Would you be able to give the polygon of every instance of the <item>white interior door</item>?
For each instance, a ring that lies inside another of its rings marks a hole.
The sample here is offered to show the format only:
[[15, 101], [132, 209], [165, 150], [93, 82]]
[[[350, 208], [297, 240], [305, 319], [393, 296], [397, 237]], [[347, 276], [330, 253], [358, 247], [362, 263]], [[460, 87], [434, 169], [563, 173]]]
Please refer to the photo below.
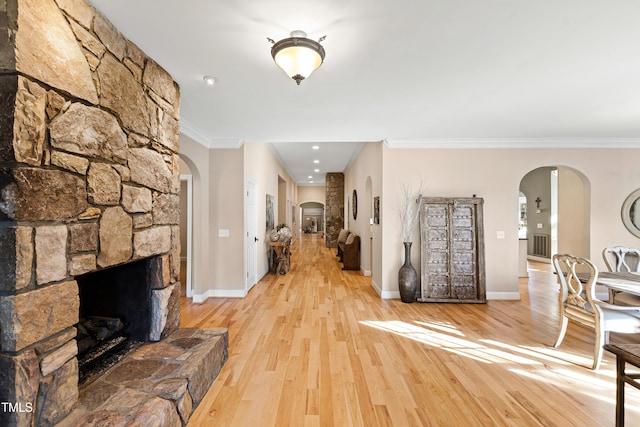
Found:
[[247, 292], [254, 286], [257, 281], [257, 250], [258, 246], [257, 223], [256, 182], [248, 177], [245, 184], [246, 190], [246, 207], [245, 218], [246, 240], [246, 268], [247, 274], [245, 287]]

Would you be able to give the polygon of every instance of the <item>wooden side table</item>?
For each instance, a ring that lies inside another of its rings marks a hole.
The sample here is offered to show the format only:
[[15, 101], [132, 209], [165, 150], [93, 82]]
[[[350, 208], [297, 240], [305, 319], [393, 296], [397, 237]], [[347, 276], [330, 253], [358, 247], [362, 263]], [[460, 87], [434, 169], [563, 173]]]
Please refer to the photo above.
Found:
[[626, 383], [640, 390], [640, 374], [625, 374], [626, 362], [640, 369], [640, 344], [605, 344], [604, 349], [616, 355], [616, 427], [624, 427], [624, 407], [625, 395], [624, 388]]
[[274, 251], [275, 255], [275, 259], [272, 259], [271, 271], [275, 273], [281, 274], [285, 274], [288, 272], [290, 265], [290, 247], [291, 239], [288, 239], [284, 241], [267, 241], [267, 245], [271, 247]]

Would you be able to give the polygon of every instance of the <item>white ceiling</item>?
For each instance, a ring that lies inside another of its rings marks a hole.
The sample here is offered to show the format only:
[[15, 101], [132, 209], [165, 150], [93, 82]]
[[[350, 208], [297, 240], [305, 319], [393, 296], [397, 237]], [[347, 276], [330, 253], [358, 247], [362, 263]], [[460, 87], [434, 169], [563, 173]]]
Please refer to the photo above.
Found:
[[[184, 133], [211, 147], [237, 146], [243, 142], [269, 142], [297, 182], [304, 185], [313, 171], [311, 145], [318, 144], [325, 155], [320, 172], [340, 172], [365, 141], [383, 141], [396, 146], [413, 146], [428, 143], [444, 146], [507, 144], [551, 145], [579, 141], [601, 146], [640, 141], [640, 6], [639, 0], [424, 0], [135, 0], [90, 0], [126, 36], [164, 67], [181, 86], [181, 127]], [[325, 35], [326, 62], [299, 87], [272, 62], [267, 36], [278, 41], [298, 28], [316, 40]], [[216, 77], [216, 85], [208, 88], [202, 80], [206, 74]]]

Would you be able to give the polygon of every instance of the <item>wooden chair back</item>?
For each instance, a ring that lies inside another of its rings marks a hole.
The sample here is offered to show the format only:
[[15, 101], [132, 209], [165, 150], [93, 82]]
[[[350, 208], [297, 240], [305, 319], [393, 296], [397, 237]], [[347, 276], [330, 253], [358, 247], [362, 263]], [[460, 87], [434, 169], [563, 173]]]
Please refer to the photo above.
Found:
[[557, 254], [553, 256], [553, 266], [558, 276], [558, 280], [560, 285], [560, 302], [561, 314], [575, 321], [593, 327], [596, 322], [596, 316], [599, 315], [599, 310], [596, 304], [597, 299], [595, 291], [595, 284], [597, 280], [598, 271], [594, 264], [587, 259], [566, 254], [564, 255]]
[[608, 247], [604, 249], [602, 254], [606, 265], [609, 271], [614, 272], [640, 272], [640, 249], [621, 246], [616, 246], [612, 247]]

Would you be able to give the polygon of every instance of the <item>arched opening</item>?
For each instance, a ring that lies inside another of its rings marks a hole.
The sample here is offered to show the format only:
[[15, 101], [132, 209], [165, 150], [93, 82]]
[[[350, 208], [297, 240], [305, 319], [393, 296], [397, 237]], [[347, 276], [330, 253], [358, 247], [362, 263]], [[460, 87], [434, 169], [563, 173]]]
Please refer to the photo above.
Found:
[[579, 171], [565, 166], [544, 166], [532, 170], [521, 179], [519, 190], [519, 220], [520, 239], [526, 239], [526, 256], [528, 260], [549, 262], [554, 253], [568, 253], [583, 257], [590, 258], [590, 184], [586, 176]]
[[363, 239], [361, 257], [362, 269], [364, 276], [371, 276], [372, 272], [372, 262], [373, 258], [372, 247], [374, 215], [373, 199], [372, 180], [370, 176], [367, 176], [365, 183], [365, 204], [366, 210], [364, 210], [368, 223], [367, 228], [367, 238]]
[[180, 259], [180, 279], [182, 296], [193, 297], [193, 261], [194, 255], [193, 250], [194, 246], [192, 241], [195, 225], [193, 211], [194, 213], [193, 204], [195, 188], [199, 187], [199, 176], [197, 168], [193, 161], [183, 154], [179, 154], [180, 162]]
[[301, 215], [300, 223], [302, 232], [307, 234], [311, 233], [324, 235], [325, 225], [324, 223], [325, 211], [324, 203], [316, 201], [308, 201], [306, 202], [300, 203]]

